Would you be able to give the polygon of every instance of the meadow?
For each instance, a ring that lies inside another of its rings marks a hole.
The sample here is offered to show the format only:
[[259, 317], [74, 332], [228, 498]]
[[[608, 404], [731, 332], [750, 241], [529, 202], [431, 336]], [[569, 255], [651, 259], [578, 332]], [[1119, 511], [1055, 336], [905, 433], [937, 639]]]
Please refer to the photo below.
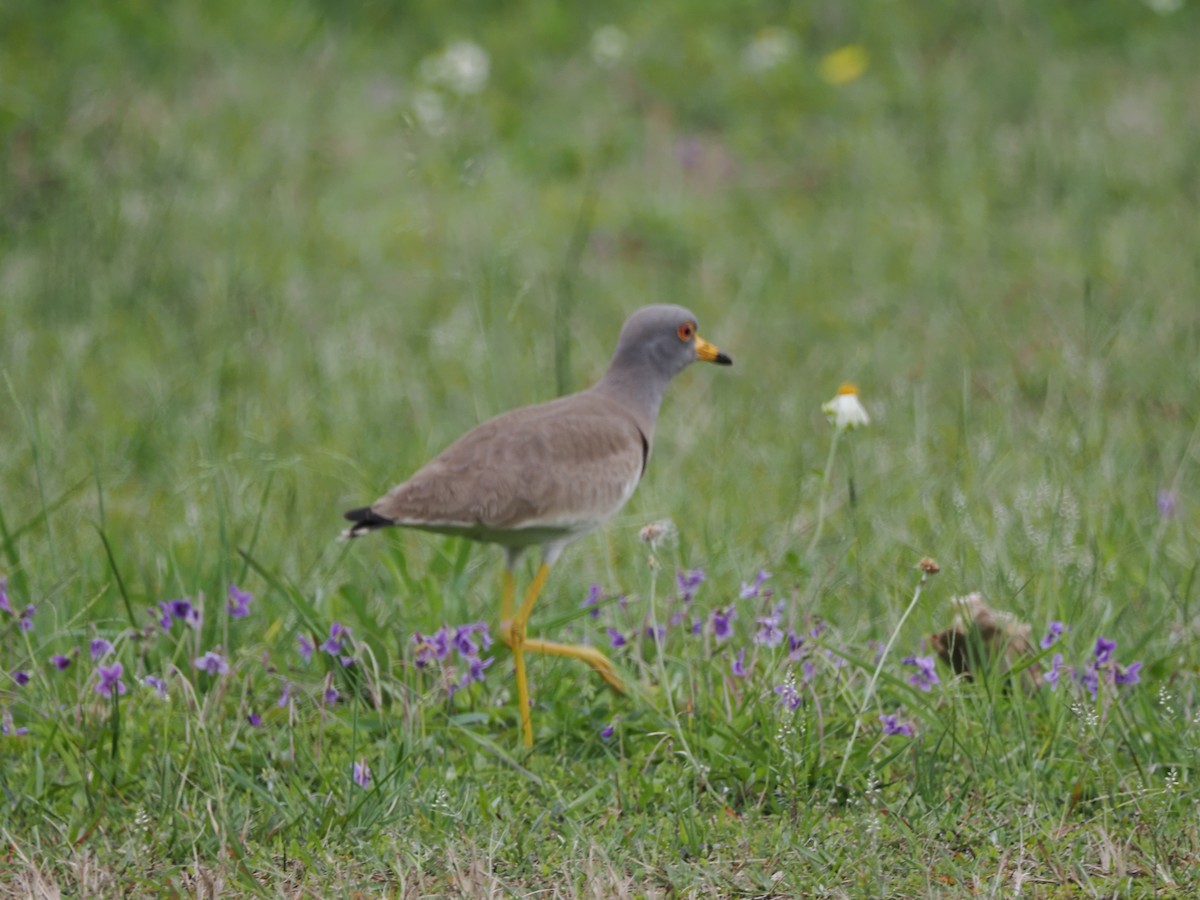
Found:
[[[1195, 2], [662, 3], [364, 4], [15, 0], [0, 16], [0, 897], [152, 895], [241, 896], [1189, 896], [1200, 890], [1198, 571], [1200, 560], [1200, 79]], [[603, 371], [625, 316], [653, 301], [685, 304], [734, 367], [692, 366], [669, 387], [645, 479], [619, 517], [563, 554], [530, 621], [531, 636], [591, 643], [611, 654], [630, 690], [621, 696], [573, 660], [529, 657], [536, 746], [521, 746], [511, 655], [496, 642], [502, 553], [461, 540], [398, 530], [338, 543], [342, 510], [368, 503], [485, 417], [586, 386]], [[1029, 629], [1029, 652], [976, 662], [972, 679], [938, 659], [935, 640], [971, 594]], [[846, 381], [855, 384], [871, 423], [841, 430], [821, 409]]]

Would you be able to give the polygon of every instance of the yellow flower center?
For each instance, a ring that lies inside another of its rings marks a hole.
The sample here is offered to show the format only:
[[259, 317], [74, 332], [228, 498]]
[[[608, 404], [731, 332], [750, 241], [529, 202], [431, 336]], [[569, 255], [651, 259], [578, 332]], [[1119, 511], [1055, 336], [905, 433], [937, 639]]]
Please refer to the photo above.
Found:
[[852, 395], [857, 397], [858, 393], [858, 390], [855, 384], [848, 382], [840, 384], [837, 392], [838, 396]]
[[866, 48], [860, 44], [850, 44], [827, 54], [819, 63], [818, 70], [820, 77], [828, 83], [834, 85], [841, 85], [849, 83], [860, 77], [867, 69], [869, 58]]

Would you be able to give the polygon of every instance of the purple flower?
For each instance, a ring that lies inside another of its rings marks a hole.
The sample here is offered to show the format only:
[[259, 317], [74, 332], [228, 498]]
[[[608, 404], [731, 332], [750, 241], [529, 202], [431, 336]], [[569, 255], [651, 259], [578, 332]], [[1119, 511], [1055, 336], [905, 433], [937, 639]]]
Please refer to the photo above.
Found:
[[1160, 517], [1164, 519], [1171, 519], [1176, 515], [1178, 507], [1178, 499], [1177, 495], [1174, 491], [1167, 489], [1163, 489], [1158, 492], [1157, 499], [1157, 507]]
[[784, 635], [781, 629], [777, 626], [763, 619], [759, 619], [759, 629], [753, 639], [754, 643], [760, 645], [770, 648], [777, 646], [782, 642]]
[[290, 681], [285, 683], [281, 691], [281, 695], [276, 705], [280, 708], [284, 708], [291, 702], [292, 698], [296, 691], [297, 686]]
[[693, 635], [700, 635], [703, 630], [703, 619], [693, 619], [690, 628], [690, 633]]
[[93, 638], [89, 644], [89, 652], [92, 660], [96, 661], [105, 657], [113, 652], [113, 645], [108, 640], [101, 638]]
[[772, 648], [779, 645], [783, 640], [784, 634], [779, 625], [782, 616], [783, 604], [779, 603], [773, 609], [770, 615], [757, 618], [759, 629], [753, 640], [755, 644]]
[[883, 726], [883, 732], [884, 736], [913, 736], [914, 732], [912, 725], [907, 723], [900, 722], [897, 715], [880, 714], [878, 717]]
[[1057, 642], [1065, 631], [1066, 627], [1062, 622], [1055, 620], [1049, 623], [1047, 634], [1041, 639], [1040, 643], [1041, 649], [1047, 649]]
[[203, 655], [193, 660], [193, 664], [194, 668], [205, 672], [212, 676], [218, 676], [227, 673], [229, 669], [228, 665], [220, 654], [215, 651], [209, 651]]
[[1105, 638], [1101, 636], [1097, 638], [1095, 645], [1094, 652], [1095, 664], [1098, 666], [1104, 666], [1112, 659], [1112, 655], [1117, 646], [1117, 642]]
[[164, 632], [169, 631], [173, 620], [171, 609], [171, 604], [165, 601], [158, 602], [158, 611], [156, 612], [154, 607], [150, 607], [150, 612], [155, 618]]
[[0, 610], [14, 616], [15, 613], [11, 605], [7, 592], [7, 578], [0, 578]]
[[57, 653], [50, 658], [50, 662], [60, 671], [67, 669], [71, 664], [71, 658]]
[[0, 720], [0, 735], [11, 736], [22, 736], [28, 733], [27, 727], [14, 727], [11, 713], [6, 712]]
[[416, 667], [422, 669], [428, 666], [434, 659], [434, 652], [433, 647], [429, 641], [419, 632], [415, 632], [409, 637], [409, 642], [414, 649], [414, 663]]
[[1084, 670], [1078, 673], [1076, 677], [1079, 684], [1088, 690], [1088, 691], [1094, 699], [1097, 694], [1099, 686], [1099, 672], [1094, 663], [1087, 666]]
[[347, 628], [343, 627], [339, 622], [335, 621], [330, 626], [328, 639], [321, 644], [320, 649], [324, 652], [336, 656], [342, 654], [343, 644], [345, 639], [349, 632]]
[[258, 713], [252, 712], [247, 716], [247, 721], [251, 726], [256, 728], [262, 726], [262, 721], [261, 717]]
[[611, 722], [600, 731], [600, 735], [602, 739], [607, 740], [613, 736], [615, 732], [615, 721]]
[[802, 697], [790, 679], [783, 684], [774, 687], [773, 690], [779, 697], [779, 704], [794, 712], [801, 705]]
[[739, 595], [740, 600], [751, 599], [759, 596], [760, 590], [763, 583], [771, 577], [771, 573], [761, 569], [757, 574], [753, 582], [747, 583], [743, 582], [741, 588]]
[[297, 650], [303, 660], [306, 664], [310, 663], [315, 649], [314, 644], [305, 633], [299, 633], [297, 636], [298, 645]]
[[448, 629], [444, 625], [430, 638], [431, 646], [435, 657], [439, 660], [445, 660], [449, 655], [451, 648], [451, 642]]
[[472, 657], [477, 655], [479, 651], [479, 647], [471, 638], [472, 631], [466, 626], [459, 626], [455, 631], [453, 639], [453, 643], [459, 654], [464, 657]]
[[594, 618], [599, 616], [600, 610], [598, 605], [603, 596], [603, 590], [600, 584], [594, 583], [590, 585], [586, 598], [582, 601], [581, 606], [589, 610], [589, 617]]
[[662, 640], [665, 635], [666, 630], [665, 626], [660, 625], [656, 626], [647, 626], [645, 629], [645, 636], [652, 641], [657, 643]]
[[167, 687], [165, 681], [153, 675], [148, 675], [143, 678], [142, 683], [147, 686], [153, 688], [160, 698], [167, 699]]
[[935, 667], [934, 656], [921, 657], [915, 656], [909, 656], [902, 659], [903, 664], [917, 667], [917, 672], [909, 677], [909, 683], [923, 691], [929, 692], [933, 686], [940, 683]]
[[737, 616], [736, 610], [732, 608], [728, 608], [724, 610], [715, 610], [712, 615], [712, 622], [713, 632], [718, 641], [723, 641], [730, 637], [732, 633], [732, 622]]
[[227, 606], [227, 612], [233, 618], [241, 618], [246, 617], [250, 614], [249, 605], [254, 598], [252, 594], [242, 590], [236, 584], [230, 584], [228, 590], [229, 600]]
[[372, 779], [372, 773], [367, 763], [364, 759], [353, 764], [353, 780], [355, 784], [361, 788], [366, 789], [369, 785]]
[[472, 639], [472, 635], [478, 635], [483, 650], [487, 650], [493, 642], [487, 625], [481, 621], [461, 626], [455, 629], [452, 643], [462, 657], [477, 657], [481, 647]]
[[452, 698], [457, 691], [467, 688], [471, 683], [484, 681], [485, 670], [493, 664], [493, 658], [481, 659], [477, 657], [462, 657], [469, 667], [457, 682], [451, 682], [448, 686], [448, 692]]
[[698, 588], [707, 578], [702, 567], [687, 571], [677, 569], [676, 576], [676, 582], [680, 598], [684, 604], [691, 603]]
[[1063, 664], [1063, 655], [1060, 652], [1053, 657], [1050, 670], [1043, 676], [1044, 681], [1050, 685], [1051, 690], [1056, 690], [1060, 679], [1060, 673], [1068, 667]]
[[24, 686], [28, 684], [31, 679], [30, 675], [25, 670], [14, 670], [11, 674], [11, 676], [18, 686]]
[[100, 665], [96, 668], [100, 679], [94, 690], [103, 697], [113, 697], [114, 690], [118, 696], [126, 693], [126, 687], [121, 678], [123, 671], [123, 665], [118, 661], [109, 666]]
[[736, 657], [731, 661], [731, 669], [733, 676], [741, 678], [745, 678], [748, 673], [745, 667], [744, 662], [746, 650], [743, 647]]
[[626, 637], [620, 632], [610, 627], [609, 626], [606, 630], [610, 640], [612, 649], [615, 649], [626, 645], [627, 641]]
[[166, 607], [173, 618], [181, 620], [194, 629], [199, 629], [202, 623], [202, 616], [200, 610], [187, 599], [166, 600]]
[[19, 619], [19, 628], [23, 631], [30, 631], [33, 626], [32, 618], [36, 611], [35, 605], [29, 604], [24, 609]]
[[468, 658], [468, 670], [466, 678], [467, 683], [476, 682], [480, 682], [484, 680], [484, 672], [494, 661], [492, 657], [482, 660], [477, 657]]
[[1118, 685], [1132, 685], [1140, 683], [1140, 670], [1143, 664], [1142, 661], [1137, 661], [1124, 668], [1118, 665], [1114, 674], [1114, 682]]
[[324, 702], [328, 705], [336, 703], [340, 696], [339, 692], [331, 683], [327, 683], [323, 693]]
[[788, 648], [788, 658], [789, 662], [796, 662], [807, 652], [805, 648], [805, 639], [790, 629], [787, 634]]

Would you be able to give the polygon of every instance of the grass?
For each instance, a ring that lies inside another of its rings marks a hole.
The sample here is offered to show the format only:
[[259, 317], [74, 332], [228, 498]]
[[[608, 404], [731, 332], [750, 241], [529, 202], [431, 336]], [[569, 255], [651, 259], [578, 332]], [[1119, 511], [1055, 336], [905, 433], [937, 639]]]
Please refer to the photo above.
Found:
[[[0, 16], [0, 375], [0, 564], [13, 614], [0, 613], [1, 896], [141, 893], [701, 895], [1188, 895], [1197, 889], [1197, 393], [1200, 371], [1195, 208], [1200, 140], [1193, 5], [1163, 15], [1142, 4], [842, 5], [618, 5], [599, 15], [544, 3], [442, 7], [179, 3], [164, 12], [131, 0], [106, 5], [11, 3]], [[531, 633], [607, 645], [609, 627], [630, 640], [613, 654], [632, 687], [623, 698], [568, 661], [532, 660], [536, 748], [520, 749], [510, 656], [493, 647], [484, 679], [449, 697], [441, 664], [418, 669], [411, 635], [496, 617], [500, 554], [453, 540], [403, 532], [337, 545], [340, 510], [369, 501], [485, 416], [586, 384], [601, 371], [628, 311], [659, 299], [686, 303], [735, 368], [694, 367], [670, 387], [646, 479], [620, 517], [564, 554], [532, 619]], [[909, 683], [931, 634], [949, 626], [952, 598], [974, 592], [1031, 626], [1035, 642], [1056, 619], [1070, 628], [1035, 664], [1088, 668], [1098, 636], [1116, 640], [1119, 665], [1142, 661], [1139, 685], [1011, 689], [997, 671], [967, 682], [940, 664], [931, 691]], [[459, 95], [421, 63], [461, 37], [490, 54], [486, 87]], [[873, 424], [833, 439], [820, 407], [846, 379], [858, 384]], [[842, 86], [821, 80], [821, 60], [850, 43], [867, 48], [867, 71]], [[334, 621], [349, 627], [349, 667], [319, 649], [306, 665], [297, 638], [324, 642]], [[781, 628], [806, 638], [801, 654], [752, 642], [778, 602]], [[199, 627], [157, 624], [158, 603], [185, 597], [204, 613]], [[611, 23], [626, 37], [622, 54], [594, 57], [593, 35]], [[678, 533], [653, 549], [637, 538], [644, 524], [670, 518]], [[98, 667], [120, 661], [125, 695], [100, 696]], [[230, 584], [255, 594], [247, 618], [226, 613]], [[706, 578], [685, 605], [674, 576], [700, 567]], [[915, 734], [884, 736], [878, 715], [896, 714]], [[714, 635], [713, 614], [736, 608], [732, 637]], [[206, 675], [193, 661], [218, 651], [230, 670]], [[771, 573], [756, 597], [738, 598], [760, 569]], [[582, 604], [594, 583], [604, 594], [595, 619]], [[924, 555], [942, 565], [918, 592]], [[115, 648], [93, 662], [94, 638]]]

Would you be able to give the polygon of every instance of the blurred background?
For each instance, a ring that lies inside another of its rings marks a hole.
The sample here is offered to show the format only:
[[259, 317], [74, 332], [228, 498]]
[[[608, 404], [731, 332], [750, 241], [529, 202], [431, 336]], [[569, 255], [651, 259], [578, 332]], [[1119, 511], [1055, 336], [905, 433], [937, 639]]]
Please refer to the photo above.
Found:
[[[369, 501], [483, 417], [589, 384], [603, 369], [624, 316], [645, 302], [681, 302], [697, 312], [703, 334], [735, 358], [733, 370], [691, 369], [671, 388], [648, 481], [614, 528], [579, 552], [566, 591], [625, 580], [616, 559], [636, 557], [636, 527], [667, 515], [680, 524], [679, 564], [722, 560], [733, 582], [769, 562], [801, 578], [830, 431], [818, 409], [846, 379], [857, 383], [874, 421], [839, 461], [827, 534], [832, 559], [855, 561], [825, 583], [831, 597], [886, 593], [923, 552], [953, 563], [953, 588], [985, 587], [1021, 600], [1048, 609], [1153, 589], [1143, 559], [1119, 592], [1096, 586], [1129, 548], [1163, 536], [1160, 491], [1187, 517], [1199, 369], [1200, 77], [1196, 4], [1184, 0], [798, 3], [326, 2], [9, 2], [0, 11], [0, 498], [8, 569], [68, 603], [109, 576], [92, 523], [107, 531], [139, 600], [221, 587], [241, 570], [234, 548], [253, 545], [268, 564], [319, 593], [372, 577], [394, 592], [376, 553], [357, 553], [349, 570], [331, 544], [343, 508]], [[441, 555], [442, 539], [394, 536], [404, 555]]]

